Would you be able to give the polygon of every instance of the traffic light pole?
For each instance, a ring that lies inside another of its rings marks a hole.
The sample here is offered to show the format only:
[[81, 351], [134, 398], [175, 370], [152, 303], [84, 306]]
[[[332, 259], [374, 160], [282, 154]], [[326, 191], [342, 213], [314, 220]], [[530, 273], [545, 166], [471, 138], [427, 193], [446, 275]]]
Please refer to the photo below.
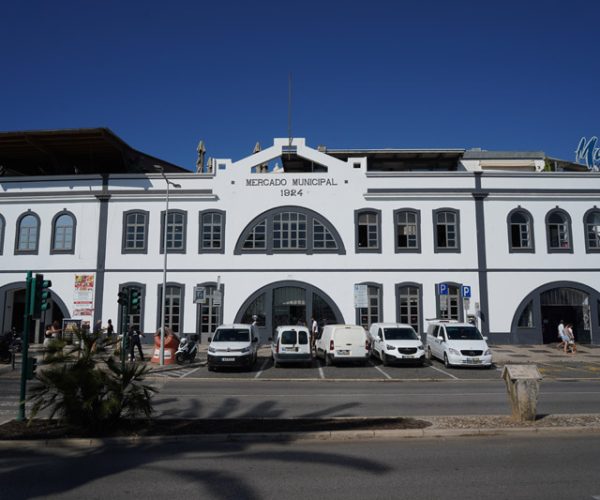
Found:
[[27, 373], [29, 363], [28, 358], [29, 338], [31, 327], [31, 303], [33, 299], [35, 284], [35, 280], [32, 276], [32, 272], [28, 270], [26, 280], [25, 314], [24, 317], [24, 330], [22, 336], [22, 360], [21, 369], [20, 396], [18, 410], [17, 421], [21, 422], [25, 420], [25, 405], [26, 395]]

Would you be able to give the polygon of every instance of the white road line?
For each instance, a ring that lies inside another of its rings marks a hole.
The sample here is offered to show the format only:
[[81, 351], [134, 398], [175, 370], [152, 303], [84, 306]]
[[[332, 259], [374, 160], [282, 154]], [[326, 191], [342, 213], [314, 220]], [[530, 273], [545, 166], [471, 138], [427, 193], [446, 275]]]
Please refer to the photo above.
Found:
[[193, 373], [194, 373], [204, 367], [198, 367], [194, 369], [187, 372], [180, 376], [182, 377], [179, 378], [184, 378]]
[[254, 378], [256, 379], [260, 377], [260, 376], [263, 372], [269, 361], [269, 359], [266, 359], [260, 369], [257, 373]]
[[393, 378], [391, 376], [378, 366], [377, 366], [370, 361], [369, 362], [371, 366], [372, 366], [386, 377], [387, 379], [392, 380]]
[[432, 365], [430, 365], [430, 369], [431, 368], [448, 376], [456, 380], [460, 380], [459, 378], [447, 372]]
[[325, 379], [325, 377], [321, 362], [318, 358], [317, 358], [319, 374], [321, 379]]

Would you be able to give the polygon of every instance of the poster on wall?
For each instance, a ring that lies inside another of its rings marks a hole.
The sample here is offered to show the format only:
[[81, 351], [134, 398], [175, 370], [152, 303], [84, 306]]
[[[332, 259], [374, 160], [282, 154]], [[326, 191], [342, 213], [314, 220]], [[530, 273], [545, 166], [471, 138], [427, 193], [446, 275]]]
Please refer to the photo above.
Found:
[[94, 296], [95, 274], [76, 274], [74, 278], [73, 314], [73, 317], [81, 319], [82, 321], [81, 327], [85, 328], [90, 326], [93, 318], [94, 310]]

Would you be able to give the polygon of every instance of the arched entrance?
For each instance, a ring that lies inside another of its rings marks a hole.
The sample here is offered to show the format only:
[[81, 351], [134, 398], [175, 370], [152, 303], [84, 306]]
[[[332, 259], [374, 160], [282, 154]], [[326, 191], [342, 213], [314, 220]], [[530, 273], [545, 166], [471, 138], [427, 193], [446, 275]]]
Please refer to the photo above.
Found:
[[[26, 290], [25, 281], [8, 284], [0, 287], [0, 324], [2, 333], [8, 331], [14, 326], [17, 332], [22, 333], [24, 326], [25, 300]], [[62, 322], [62, 318], [69, 318], [70, 316], [68, 309], [64, 303], [54, 291], [50, 290], [52, 301], [52, 308], [46, 311], [41, 319], [40, 324], [48, 324], [55, 320]], [[38, 339], [31, 338], [31, 342], [41, 341], [41, 334], [38, 332]]]
[[600, 344], [600, 324], [599, 310], [600, 294], [597, 290], [582, 284], [574, 282], [555, 282], [541, 286], [529, 294], [518, 307], [511, 326], [511, 343], [553, 343], [558, 341], [557, 327], [560, 320], [572, 324], [576, 341], [583, 344]]
[[244, 302], [235, 317], [235, 322], [244, 323], [252, 323], [253, 314], [258, 316], [258, 324], [260, 335], [260, 342], [264, 344], [273, 333], [276, 327], [280, 325], [304, 323], [308, 325], [311, 317], [314, 316], [320, 326], [327, 324], [344, 323], [343, 317], [338, 307], [326, 293], [310, 284], [298, 281], [279, 281], [265, 286], [254, 293]]

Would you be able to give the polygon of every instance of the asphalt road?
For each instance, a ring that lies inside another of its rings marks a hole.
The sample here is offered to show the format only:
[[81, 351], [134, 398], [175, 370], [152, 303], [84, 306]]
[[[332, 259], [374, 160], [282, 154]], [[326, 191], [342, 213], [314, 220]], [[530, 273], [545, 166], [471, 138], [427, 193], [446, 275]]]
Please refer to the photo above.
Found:
[[[256, 378], [257, 372], [242, 372], [220, 373], [218, 377], [193, 377], [195, 373], [206, 373], [205, 367], [176, 371], [150, 380], [160, 390], [155, 399], [155, 415], [160, 418], [178, 417], [193, 418], [261, 417], [272, 418], [350, 416], [413, 416], [511, 414], [505, 385], [497, 371], [475, 370], [480, 373], [493, 374], [490, 378], [472, 378], [473, 370], [452, 370], [456, 377], [466, 373], [470, 378], [396, 379], [351, 376], [353, 368], [332, 367], [336, 374], [335, 378]], [[537, 414], [600, 413], [600, 380], [564, 378], [560, 380], [548, 379], [541, 382]], [[17, 413], [19, 386], [19, 379], [0, 377], [0, 423], [15, 418]], [[372, 367], [361, 368], [357, 371], [369, 370], [379, 373]], [[408, 368], [408, 370], [423, 370], [427, 368]]]
[[133, 446], [70, 449], [32, 448], [0, 449], [0, 489], [3, 498], [14, 500], [29, 498], [76, 499], [110, 498], [115, 500], [136, 498], [153, 499], [174, 498], [303, 500], [307, 498], [356, 499], [483, 499], [600, 499], [600, 464], [598, 460], [600, 436], [596, 435], [488, 437], [378, 441], [327, 442], [149, 443]]
[[[154, 403], [158, 417], [201, 417], [224, 418], [263, 417], [272, 418], [351, 416], [409, 416], [510, 414], [508, 395], [503, 380], [483, 380], [397, 382], [389, 381], [308, 381], [198, 380], [188, 379], [164, 379], [158, 383], [159, 392]], [[542, 381], [538, 405], [538, 414], [557, 414], [598, 413], [600, 409], [600, 381]]]

